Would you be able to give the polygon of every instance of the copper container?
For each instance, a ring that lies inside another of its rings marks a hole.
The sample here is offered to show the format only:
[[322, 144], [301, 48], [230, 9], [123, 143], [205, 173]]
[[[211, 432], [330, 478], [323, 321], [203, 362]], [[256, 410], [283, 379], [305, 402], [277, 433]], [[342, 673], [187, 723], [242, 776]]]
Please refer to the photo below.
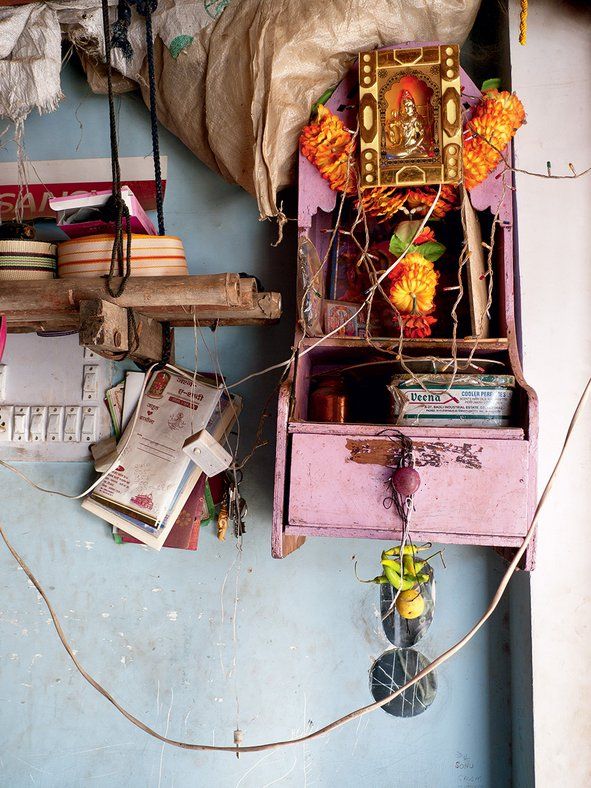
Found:
[[323, 376], [315, 389], [311, 394], [309, 399], [308, 420], [316, 422], [346, 423], [348, 415], [348, 398], [342, 376]]

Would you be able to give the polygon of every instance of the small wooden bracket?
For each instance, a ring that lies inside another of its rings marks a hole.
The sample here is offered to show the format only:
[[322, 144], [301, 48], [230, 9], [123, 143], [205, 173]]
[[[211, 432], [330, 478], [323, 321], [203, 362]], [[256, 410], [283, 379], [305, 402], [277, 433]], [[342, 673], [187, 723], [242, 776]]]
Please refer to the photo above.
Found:
[[98, 299], [81, 300], [79, 306], [80, 313], [79, 336], [80, 343], [99, 355], [109, 358], [126, 352], [131, 360], [142, 362], [156, 362], [162, 360], [163, 337], [162, 325], [157, 320], [132, 310], [138, 337], [131, 336], [127, 309], [107, 301]]

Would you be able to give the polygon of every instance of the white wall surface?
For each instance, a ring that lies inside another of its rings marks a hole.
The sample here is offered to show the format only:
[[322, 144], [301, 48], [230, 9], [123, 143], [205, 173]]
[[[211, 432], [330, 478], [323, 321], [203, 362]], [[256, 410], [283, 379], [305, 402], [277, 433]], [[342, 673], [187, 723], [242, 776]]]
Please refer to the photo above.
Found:
[[[534, 726], [537, 787], [591, 785], [591, 594], [589, 580], [591, 573], [591, 440], [591, 408], [588, 408], [539, 523], [537, 567], [532, 576]], [[526, 377], [540, 397], [539, 485], [542, 489], [558, 454], [571, 416], [591, 369], [591, 249], [589, 228], [591, 217], [591, 175], [572, 181], [547, 180], [517, 174], [524, 361]], [[526, 105], [528, 124], [517, 134], [517, 167], [544, 173], [549, 160], [555, 175], [569, 174], [568, 162], [579, 172], [591, 165], [591, 5], [588, 1], [568, 2], [541, 0], [530, 4], [527, 46], [521, 48], [517, 42], [519, 0], [511, 0], [513, 87]]]

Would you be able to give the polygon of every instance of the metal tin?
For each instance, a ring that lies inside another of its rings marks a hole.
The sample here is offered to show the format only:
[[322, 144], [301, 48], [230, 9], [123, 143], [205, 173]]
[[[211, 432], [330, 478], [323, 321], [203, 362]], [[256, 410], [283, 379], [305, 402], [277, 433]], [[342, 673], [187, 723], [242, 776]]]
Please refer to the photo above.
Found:
[[327, 376], [320, 379], [318, 386], [310, 395], [308, 420], [318, 422], [346, 423], [348, 415], [348, 398], [342, 376]]

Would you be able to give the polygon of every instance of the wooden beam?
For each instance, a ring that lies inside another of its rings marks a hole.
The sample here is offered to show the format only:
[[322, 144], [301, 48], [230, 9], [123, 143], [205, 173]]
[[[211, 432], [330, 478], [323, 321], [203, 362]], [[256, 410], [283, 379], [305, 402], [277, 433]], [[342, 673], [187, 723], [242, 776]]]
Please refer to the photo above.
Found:
[[[240, 306], [227, 308], [215, 307], [195, 307], [195, 319], [199, 326], [266, 325], [277, 322], [281, 315], [281, 294], [272, 292], [256, 293], [252, 307], [244, 307]], [[64, 311], [51, 313], [48, 309], [39, 317], [15, 311], [8, 314], [8, 330], [12, 333], [18, 333], [52, 331], [79, 331], [79, 315], [78, 308], [74, 311]], [[173, 327], [193, 327], [193, 315], [190, 307], [176, 307], [165, 307], [143, 308], [137, 311], [158, 321], [169, 321]], [[0, 295], [0, 313], [2, 313], [4, 306]]]
[[[477, 346], [478, 354], [483, 354], [494, 351], [507, 351], [509, 347], [509, 340], [505, 337], [498, 338], [487, 338], [478, 340], [471, 338], [457, 338], [456, 343], [458, 351], [467, 352]], [[404, 349], [432, 350], [437, 352], [446, 351], [451, 351], [453, 343], [451, 338], [428, 337], [424, 339], [404, 338]], [[342, 337], [334, 336], [323, 341], [322, 346], [326, 348], [368, 348], [367, 339], [360, 337]], [[378, 350], [398, 350], [399, 338], [372, 338], [372, 347]], [[315, 337], [307, 337], [302, 342], [301, 348], [305, 349], [318, 342], [319, 338]]]
[[[99, 277], [25, 281], [0, 281], [0, 305], [4, 314], [18, 313], [32, 315], [38, 313], [51, 314], [60, 313], [65, 314], [77, 312], [79, 301], [98, 299], [112, 302], [123, 307], [156, 309], [163, 306], [222, 307], [247, 306], [253, 303], [253, 291], [241, 284], [238, 274], [228, 273], [211, 275], [162, 277], [133, 277], [128, 280], [122, 294], [116, 299], [109, 295], [105, 278]], [[119, 287], [120, 279], [116, 278], [113, 283], [115, 289]]]
[[131, 360], [143, 362], [153, 362], [162, 360], [163, 338], [162, 324], [152, 318], [132, 310], [137, 333], [137, 337], [129, 336], [129, 327], [128, 310], [117, 305], [103, 300], [80, 301], [80, 314], [79, 337], [80, 344], [85, 346], [102, 356], [109, 358], [116, 354], [128, 352]]
[[158, 321], [168, 321], [175, 325], [193, 325], [193, 314], [200, 323], [243, 324], [276, 321], [281, 315], [281, 299], [279, 293], [257, 293], [255, 278], [240, 278], [237, 273], [211, 275], [172, 277], [134, 277], [129, 280], [122, 295], [117, 299], [110, 298], [106, 290], [106, 281], [101, 277], [36, 281], [0, 281], [0, 312], [7, 317], [9, 330], [61, 330], [78, 328], [78, 314], [81, 301], [101, 300], [125, 308], [131, 308]]

